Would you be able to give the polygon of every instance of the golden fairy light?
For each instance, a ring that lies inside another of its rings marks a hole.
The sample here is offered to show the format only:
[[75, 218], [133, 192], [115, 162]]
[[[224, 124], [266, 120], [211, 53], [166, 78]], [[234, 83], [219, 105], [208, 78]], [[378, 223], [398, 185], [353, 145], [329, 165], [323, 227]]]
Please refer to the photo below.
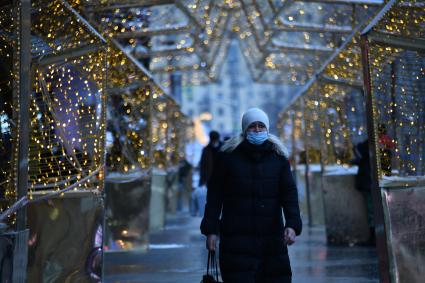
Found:
[[152, 143], [154, 158], [153, 156], [154, 167], [161, 169], [168, 169], [177, 166], [180, 159], [184, 157], [184, 145], [186, 141], [186, 130], [188, 126], [184, 116], [179, 107], [173, 99], [161, 92], [157, 92], [152, 101], [153, 108], [152, 123]]
[[[154, 1], [148, 5], [140, 5], [134, 4], [129, 6], [123, 5], [121, 6], [113, 1], [100, 1], [93, 0], [82, 3], [75, 3], [75, 7], [83, 12], [87, 17], [105, 36], [117, 40], [131, 54], [136, 58], [153, 74], [179, 71], [184, 73], [183, 80], [194, 80], [200, 77], [204, 82], [209, 80], [206, 68], [208, 64], [205, 52], [201, 52], [201, 46], [204, 42], [199, 28], [184, 7], [176, 1], [156, 5]], [[198, 76], [193, 76], [194, 72]]]
[[[188, 33], [190, 27], [187, 18], [175, 5], [169, 4], [156, 6], [136, 5], [130, 7], [119, 7], [112, 1], [85, 1], [84, 3], [74, 2], [74, 7], [86, 15], [90, 22], [98, 28], [110, 42], [109, 49], [110, 55], [108, 59], [108, 99], [107, 154], [107, 164], [108, 172], [125, 173], [142, 170], [149, 170], [152, 166], [167, 167], [167, 159], [172, 149], [168, 146], [169, 119], [166, 115], [167, 111], [167, 101], [163, 88], [157, 85], [148, 72], [148, 68], [166, 68], [169, 72], [178, 68], [178, 64], [173, 65], [169, 63], [169, 58], [191, 57], [193, 40]], [[173, 40], [167, 38], [166, 34], [173, 34]], [[182, 59], [177, 61], [181, 64], [186, 62]]]
[[[423, 38], [419, 23], [424, 21], [425, 9], [413, 0], [411, 3], [397, 3], [377, 22], [368, 35], [370, 42], [369, 59], [376, 133], [379, 175], [423, 175], [424, 169], [423, 147], [424, 147], [423, 121], [425, 102], [420, 94], [424, 81], [424, 59], [419, 49], [424, 50], [415, 41]], [[317, 79], [304, 93], [304, 109], [308, 110], [304, 118], [305, 127], [304, 132], [307, 137], [313, 136], [312, 129], [321, 136], [322, 164], [344, 164], [349, 160], [351, 147], [366, 138], [366, 117], [363, 93], [363, 85], [359, 33], [361, 29], [348, 39], [344, 48], [334, 55], [332, 60], [316, 75]], [[294, 106], [287, 108], [281, 115], [288, 117]], [[313, 123], [316, 117], [321, 123], [320, 127]], [[316, 92], [316, 97], [311, 95]]]
[[341, 44], [351, 32], [366, 19], [370, 18], [383, 2], [372, 1], [337, 3], [309, 1], [283, 1], [275, 3], [255, 1], [241, 1], [242, 12], [237, 14], [238, 26], [236, 30], [241, 32], [239, 38], [244, 54], [255, 80], [263, 82], [304, 85], [321, 66]]
[[416, 43], [425, 39], [422, 24], [425, 20], [425, 9], [420, 1], [408, 1], [402, 3], [396, 2], [367, 34], [370, 44], [368, 61], [370, 69], [371, 85], [371, 92], [373, 99], [374, 118], [377, 142], [376, 147], [378, 158], [378, 166], [379, 176], [389, 175], [408, 176], [425, 175], [425, 158], [424, 154], [425, 138], [425, 99], [423, 93], [425, 85], [425, 61], [423, 45]]
[[225, 58], [232, 37], [238, 39], [254, 81], [303, 85], [311, 78], [314, 72], [360, 23], [371, 16], [385, 2], [373, 0], [337, 2], [339, 3], [294, 0], [278, 2], [249, 0], [229, 1], [210, 1], [178, 0], [161, 3], [152, 2], [143, 4], [132, 3], [127, 5], [113, 1], [87, 0], [83, 2], [73, 1], [75, 7], [83, 10], [89, 21], [94, 23], [105, 36], [115, 38], [137, 58], [146, 65], [159, 81], [166, 87], [170, 79], [164, 73], [181, 72], [183, 84], [197, 84], [216, 81], [220, 72], [220, 67]]
[[299, 97], [280, 114], [281, 135], [286, 143], [291, 145], [292, 151], [292, 158], [299, 163], [321, 163], [321, 150], [324, 138], [322, 135], [322, 129], [320, 113], [320, 96], [318, 93], [318, 84], [314, 83], [306, 92], [304, 95]]
[[[104, 150], [105, 116], [105, 94], [106, 52], [103, 46], [104, 42], [64, 1], [39, 1], [31, 3], [35, 12], [32, 18], [32, 31], [34, 38], [31, 50], [35, 59], [30, 109], [30, 117], [29, 172], [30, 191], [41, 190], [55, 190], [62, 189], [95, 172], [104, 162], [103, 154]], [[102, 189], [102, 169], [96, 176], [79, 185], [76, 189]]]
[[303, 143], [308, 156], [305, 162], [312, 163], [320, 163], [321, 157], [320, 150], [323, 144], [322, 128], [320, 113], [320, 97], [318, 93], [318, 85], [314, 84], [301, 99], [301, 103], [303, 106], [303, 116], [305, 125], [304, 128]]
[[[15, 201], [16, 195], [16, 191], [14, 181], [14, 167], [16, 163], [16, 147], [13, 146], [16, 140], [17, 128], [14, 119], [18, 112], [17, 100], [13, 91], [14, 87], [17, 83], [18, 78], [14, 72], [18, 59], [14, 62], [14, 58], [17, 54], [18, 50], [17, 27], [19, 25], [18, 18], [15, 16], [16, 10], [6, 6], [0, 9], [0, 103], [0, 212], [2, 212], [10, 206]], [[13, 222], [13, 217], [7, 220]]]
[[[74, 189], [101, 189], [103, 177], [103, 153], [105, 122], [104, 99], [106, 63], [105, 58], [104, 41], [65, 1], [32, 1], [31, 26], [31, 46], [32, 66], [30, 74], [31, 86], [29, 116], [30, 120], [28, 163], [28, 186], [30, 199], [36, 191], [54, 191], [66, 188], [73, 184], [80, 184]], [[17, 32], [20, 27], [19, 17], [13, 15], [20, 8], [11, 4], [2, 6], [0, 13], [0, 52], [6, 64], [1, 64], [6, 72], [2, 71], [1, 96], [2, 105], [0, 109], [2, 138], [1, 147], [2, 159], [7, 163], [1, 164], [2, 196], [2, 211], [16, 200], [15, 177], [17, 170], [19, 124], [17, 115], [19, 108], [19, 64], [20, 49]], [[11, 86], [16, 90], [12, 93]], [[3, 77], [4, 73], [11, 75]], [[78, 182], [83, 179], [87, 181]]]
[[291, 158], [298, 163], [298, 156], [300, 152], [304, 150], [304, 146], [302, 138], [304, 125], [303, 120], [303, 111], [301, 103], [301, 100], [297, 100], [293, 105], [291, 105], [290, 109], [286, 111], [279, 114], [278, 127], [280, 131], [280, 137], [283, 142], [287, 147], [289, 149]]
[[362, 89], [362, 76], [360, 47], [356, 45], [359, 41], [357, 35], [352, 37], [348, 44], [334, 58], [323, 70], [319, 75], [318, 82], [320, 89], [320, 103], [323, 122], [323, 160], [324, 164], [348, 164], [352, 156], [352, 149], [354, 145], [366, 139], [366, 123], [365, 102]]
[[127, 173], [139, 170], [147, 170], [151, 165], [150, 141], [151, 119], [151, 113], [150, 106], [154, 83], [145, 71], [139, 66], [134, 58], [128, 56], [120, 46], [111, 42], [108, 47], [109, 54], [108, 61], [108, 81], [107, 126], [106, 137], [107, 141], [106, 150], [106, 163], [108, 172], [123, 173]]

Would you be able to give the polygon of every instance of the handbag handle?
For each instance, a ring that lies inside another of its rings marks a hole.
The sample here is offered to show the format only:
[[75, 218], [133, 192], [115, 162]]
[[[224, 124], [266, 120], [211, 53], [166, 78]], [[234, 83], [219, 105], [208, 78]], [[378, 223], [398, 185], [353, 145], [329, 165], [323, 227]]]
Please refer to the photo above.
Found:
[[[216, 282], [219, 282], [218, 272], [218, 268], [216, 259], [215, 255], [215, 251], [209, 251], [208, 254], [207, 272], [207, 275], [211, 275], [216, 280]], [[210, 265], [211, 267], [211, 274], [210, 273]], [[215, 274], [215, 278], [214, 276]]]

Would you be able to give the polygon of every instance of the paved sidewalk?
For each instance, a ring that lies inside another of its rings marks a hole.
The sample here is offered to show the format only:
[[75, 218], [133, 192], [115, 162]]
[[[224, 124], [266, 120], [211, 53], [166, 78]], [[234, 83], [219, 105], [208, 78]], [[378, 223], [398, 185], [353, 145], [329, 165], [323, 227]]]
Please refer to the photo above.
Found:
[[[188, 213], [180, 213], [168, 217], [165, 229], [151, 235], [150, 249], [146, 252], [117, 252], [105, 254], [105, 282], [158, 283], [199, 283], [205, 270], [207, 255], [204, 238], [199, 231], [200, 217], [190, 217]], [[293, 283], [355, 283], [378, 282], [378, 268], [375, 249], [368, 247], [327, 247], [325, 241], [325, 232], [323, 227], [308, 228], [305, 224], [302, 236], [298, 238], [297, 243], [289, 248], [293, 273]]]

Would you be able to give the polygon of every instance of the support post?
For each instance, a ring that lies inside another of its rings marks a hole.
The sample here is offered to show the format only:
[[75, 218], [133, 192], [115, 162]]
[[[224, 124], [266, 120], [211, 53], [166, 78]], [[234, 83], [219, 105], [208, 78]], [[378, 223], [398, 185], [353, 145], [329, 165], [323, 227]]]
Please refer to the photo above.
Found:
[[[31, 92], [31, 44], [30, 40], [31, 20], [31, 5], [30, 0], [20, 0], [15, 2], [19, 8], [19, 12], [18, 16], [20, 24], [17, 28], [19, 33], [19, 42], [18, 46], [19, 66], [17, 71], [19, 72], [17, 89], [18, 95], [17, 94], [19, 108], [18, 119], [18, 131], [16, 135], [17, 147], [18, 147], [16, 172], [17, 200], [27, 195], [28, 185], [28, 162], [30, 122], [29, 119], [29, 104]], [[22, 208], [17, 212], [16, 225], [17, 231], [26, 229], [26, 209]]]
[[367, 127], [368, 131], [369, 151], [371, 166], [372, 186], [371, 186], [374, 215], [374, 219], [376, 239], [376, 245], [379, 263], [380, 283], [390, 283], [389, 257], [387, 243], [387, 239], [384, 215], [384, 210], [381, 191], [379, 184], [379, 180], [378, 161], [379, 163], [377, 144], [376, 125], [375, 121], [376, 105], [372, 94], [369, 64], [369, 43], [367, 35], [361, 35], [361, 42], [363, 74], [366, 101]]

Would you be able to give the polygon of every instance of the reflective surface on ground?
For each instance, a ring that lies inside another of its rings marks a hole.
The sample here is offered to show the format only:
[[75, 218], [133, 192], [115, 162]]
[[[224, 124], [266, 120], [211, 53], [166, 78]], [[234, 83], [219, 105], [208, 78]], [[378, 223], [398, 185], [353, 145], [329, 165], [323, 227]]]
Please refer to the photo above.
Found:
[[[207, 253], [205, 247], [204, 237], [199, 232], [200, 217], [192, 217], [187, 213], [177, 213], [179, 214], [167, 217], [167, 223], [165, 229], [150, 235], [150, 249], [146, 252], [113, 252], [105, 255], [105, 282], [171, 283], [199, 282], [206, 268]], [[378, 282], [378, 264], [375, 249], [371, 247], [330, 247], [326, 245], [326, 234], [323, 226], [309, 227], [305, 225], [303, 233], [298, 239], [297, 243], [289, 248], [293, 273], [293, 283], [313, 282], [318, 283], [355, 283]]]

